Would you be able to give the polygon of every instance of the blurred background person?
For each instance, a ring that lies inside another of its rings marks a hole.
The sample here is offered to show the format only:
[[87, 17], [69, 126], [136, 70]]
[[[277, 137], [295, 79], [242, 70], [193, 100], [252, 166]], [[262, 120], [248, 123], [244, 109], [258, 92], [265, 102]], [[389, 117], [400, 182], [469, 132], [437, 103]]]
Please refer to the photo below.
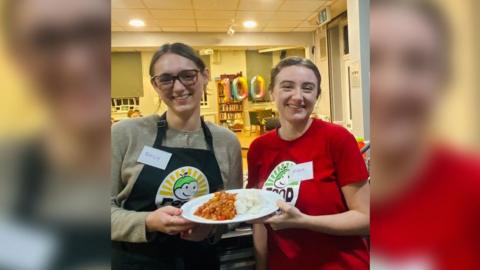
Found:
[[138, 110], [134, 110], [130, 109], [127, 113], [128, 118], [137, 118], [142, 117], [142, 115], [140, 111]]
[[[372, 165], [371, 238], [372, 258], [371, 263], [372, 269], [478, 269], [480, 244], [480, 160], [477, 154], [469, 153], [454, 146], [439, 135], [440, 128], [458, 134], [465, 131], [458, 122], [450, 122], [446, 119], [436, 120], [442, 99], [450, 96], [446, 88], [454, 86], [452, 79], [456, 78], [455, 73], [459, 70], [451, 66], [453, 43], [459, 41], [453, 34], [447, 19], [436, 4], [426, 1], [371, 0], [370, 16], [371, 80]], [[473, 113], [476, 109], [474, 103], [467, 98], [459, 109], [469, 108]], [[469, 0], [451, 4], [468, 6]], [[466, 89], [450, 89], [454, 93]], [[469, 115], [472, 121], [478, 114]], [[474, 127], [477, 122], [471, 121], [470, 125]], [[437, 120], [443, 127], [436, 127]], [[457, 134], [452, 138], [463, 138]]]
[[[17, 133], [7, 133], [0, 142], [0, 196], [1, 200], [0, 237], [3, 243], [0, 249], [0, 269], [76, 269], [109, 268], [110, 243], [109, 239], [108, 196], [109, 157], [110, 137], [108, 120], [110, 99], [110, 60], [109, 56], [110, 38], [110, 1], [85, 0], [81, 1], [47, 0], [2, 0], [2, 20], [5, 54], [14, 61], [10, 64], [4, 64], [10, 68], [18, 68], [22, 80], [28, 82], [30, 98], [41, 104], [46, 117], [36, 129], [27, 129], [28, 136], [21, 136]], [[12, 106], [28, 109], [26, 104], [19, 103]], [[18, 122], [29, 122], [29, 119], [14, 119]], [[10, 82], [7, 77], [4, 83], [8, 86]]]

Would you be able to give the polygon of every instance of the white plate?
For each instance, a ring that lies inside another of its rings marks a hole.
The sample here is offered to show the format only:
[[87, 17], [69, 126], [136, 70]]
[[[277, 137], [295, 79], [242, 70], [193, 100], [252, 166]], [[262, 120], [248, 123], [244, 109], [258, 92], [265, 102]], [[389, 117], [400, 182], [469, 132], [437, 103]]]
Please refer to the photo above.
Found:
[[282, 198], [279, 194], [269, 191], [257, 189], [235, 189], [233, 190], [227, 190], [226, 192], [230, 193], [257, 192], [259, 193], [262, 199], [263, 204], [261, 209], [258, 213], [252, 214], [237, 214], [233, 219], [227, 220], [211, 220], [207, 219], [194, 215], [194, 213], [197, 209], [199, 207], [212, 198], [214, 193], [211, 193], [191, 200], [186, 203], [181, 207], [182, 211], [182, 215], [184, 218], [196, 223], [209, 224], [226, 224], [243, 222], [252, 220], [260, 218], [268, 215], [275, 212], [278, 208], [276, 203], [278, 200], [282, 200]]

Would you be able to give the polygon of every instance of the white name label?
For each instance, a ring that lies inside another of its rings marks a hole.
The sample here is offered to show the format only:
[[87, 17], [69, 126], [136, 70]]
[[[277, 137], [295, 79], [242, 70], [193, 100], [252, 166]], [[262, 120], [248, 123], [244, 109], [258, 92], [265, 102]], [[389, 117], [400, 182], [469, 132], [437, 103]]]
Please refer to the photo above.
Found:
[[294, 167], [289, 171], [290, 181], [300, 181], [313, 179], [313, 162], [311, 161], [299, 164], [292, 166]]
[[172, 155], [172, 154], [165, 151], [153, 148], [145, 145], [137, 161], [141, 163], [155, 167], [160, 169], [165, 170]]
[[390, 259], [384, 257], [378, 256], [372, 254], [371, 259], [370, 270], [405, 270], [403, 269], [411, 270], [430, 270], [435, 269], [434, 264], [432, 259], [426, 256], [419, 255], [415, 255], [411, 257], [402, 258]]

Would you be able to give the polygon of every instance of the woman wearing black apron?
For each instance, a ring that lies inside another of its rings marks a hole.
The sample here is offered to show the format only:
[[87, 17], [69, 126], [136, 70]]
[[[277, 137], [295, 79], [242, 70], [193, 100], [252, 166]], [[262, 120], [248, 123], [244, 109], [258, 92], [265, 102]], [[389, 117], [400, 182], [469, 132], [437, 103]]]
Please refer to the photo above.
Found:
[[163, 45], [153, 56], [150, 67], [152, 85], [169, 109], [162, 116], [156, 115], [120, 121], [112, 127], [112, 208], [111, 212], [112, 232], [112, 269], [219, 269], [219, 263], [214, 243], [222, 233], [224, 227], [218, 227], [196, 224], [182, 218], [179, 207], [193, 197], [211, 193], [221, 189], [241, 188], [242, 184], [242, 162], [239, 142], [235, 135], [228, 130], [203, 121], [200, 116], [200, 100], [208, 82], [209, 72], [202, 61], [189, 46], [179, 43]]

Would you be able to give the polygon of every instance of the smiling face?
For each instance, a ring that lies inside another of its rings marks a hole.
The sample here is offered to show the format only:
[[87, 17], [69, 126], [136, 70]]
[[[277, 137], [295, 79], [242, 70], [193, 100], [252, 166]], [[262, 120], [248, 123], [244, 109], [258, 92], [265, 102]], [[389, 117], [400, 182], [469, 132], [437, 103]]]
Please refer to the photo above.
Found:
[[412, 149], [416, 149], [428, 130], [430, 119], [443, 82], [442, 69], [445, 52], [443, 51], [444, 45], [437, 30], [429, 20], [419, 13], [409, 8], [399, 8], [395, 6], [384, 5], [372, 8], [370, 15], [371, 72], [372, 132], [376, 147], [380, 151], [375, 154], [381, 158], [400, 156]]
[[285, 188], [290, 181], [290, 176], [288, 172], [288, 170], [283, 176], [275, 181], [274, 182], [274, 186], [278, 188]]
[[298, 122], [308, 121], [309, 117], [313, 110], [317, 99], [318, 87], [318, 81], [313, 71], [306, 67], [298, 65], [283, 67], [275, 79], [272, 91], [272, 97], [276, 104], [281, 120], [294, 124]]
[[187, 58], [173, 53], [166, 53], [159, 58], [154, 65], [154, 76], [176, 76], [181, 72], [185, 73], [186, 70], [195, 70], [199, 71], [195, 83], [191, 85], [184, 85], [180, 80], [176, 79], [172, 87], [166, 88], [160, 88], [153, 86], [160, 96], [162, 100], [168, 107], [170, 111], [180, 115], [189, 115], [200, 109], [200, 102], [205, 88], [208, 82], [209, 74], [206, 68], [202, 73], [194, 62]]
[[56, 124], [80, 134], [107, 128], [108, 118], [110, 110], [108, 105], [110, 101], [110, 56], [109, 3], [105, 1], [90, 0], [80, 1], [46, 0], [23, 0], [16, 3], [12, 15], [10, 32], [12, 53], [22, 69], [22, 73], [32, 82], [36, 97], [46, 104]]
[[192, 177], [188, 176], [184, 176], [177, 180], [177, 181], [174, 186], [174, 192], [175, 196], [179, 199], [186, 200], [190, 198], [197, 193], [198, 189], [198, 182]]

